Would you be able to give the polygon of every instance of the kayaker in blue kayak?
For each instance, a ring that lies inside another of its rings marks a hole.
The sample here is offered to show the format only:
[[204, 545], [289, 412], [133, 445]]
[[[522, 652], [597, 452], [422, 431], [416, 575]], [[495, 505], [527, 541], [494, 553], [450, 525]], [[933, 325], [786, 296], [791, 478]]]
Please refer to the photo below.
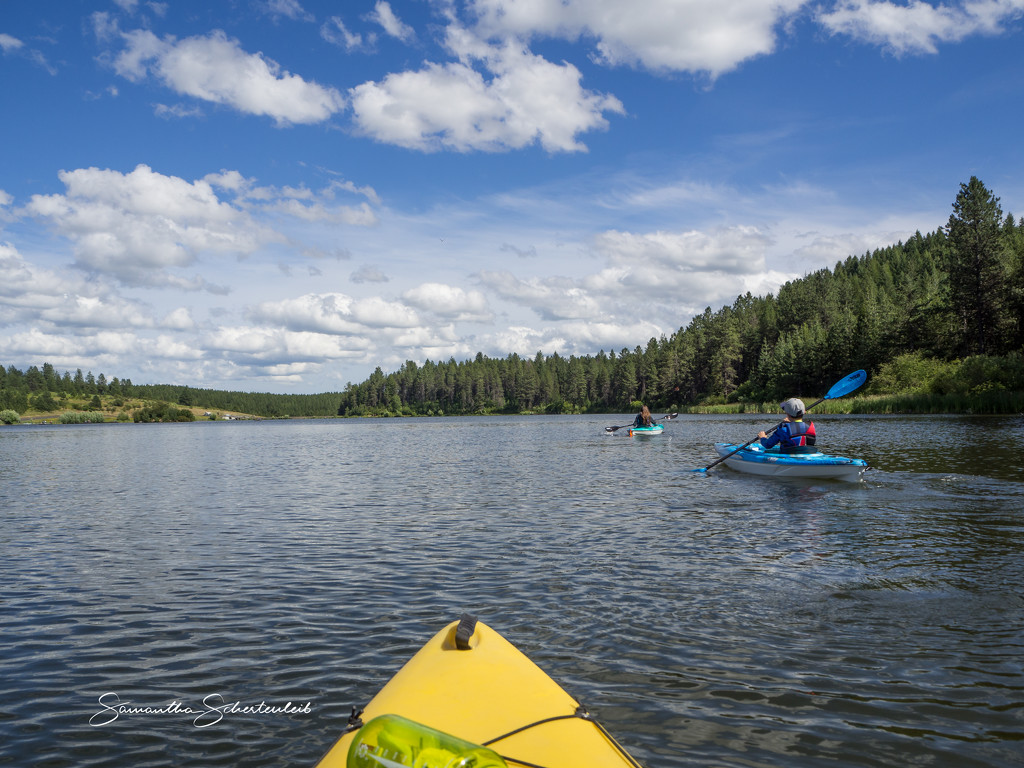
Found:
[[653, 426], [654, 422], [648, 408], [645, 404], [640, 413], [638, 413], [632, 425], [634, 428], [638, 427]]
[[779, 444], [779, 450], [783, 453], [797, 453], [808, 452], [808, 448], [815, 445], [816, 439], [816, 434], [813, 422], [806, 422], [802, 421], [805, 411], [805, 406], [802, 400], [794, 397], [781, 403], [780, 407], [787, 416], [770, 437], [765, 431], [759, 432], [760, 444], [767, 450]]

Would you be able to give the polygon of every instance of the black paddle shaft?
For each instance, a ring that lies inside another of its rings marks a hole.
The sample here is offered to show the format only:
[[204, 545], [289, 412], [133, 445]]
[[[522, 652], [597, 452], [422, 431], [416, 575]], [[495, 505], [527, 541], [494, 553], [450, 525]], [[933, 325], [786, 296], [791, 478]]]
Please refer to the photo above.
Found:
[[[630, 427], [634, 425], [632, 424], [618, 426], [608, 427], [604, 428], [608, 432], [613, 432], [623, 428]], [[672, 413], [654, 420], [652, 421], [657, 421], [670, 420], [674, 419], [679, 413]]]

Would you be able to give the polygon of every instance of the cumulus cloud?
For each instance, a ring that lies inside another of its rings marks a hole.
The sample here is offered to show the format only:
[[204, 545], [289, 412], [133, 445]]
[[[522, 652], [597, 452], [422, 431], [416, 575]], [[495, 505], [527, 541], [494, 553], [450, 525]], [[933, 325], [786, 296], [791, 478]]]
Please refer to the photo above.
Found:
[[356, 299], [341, 293], [326, 293], [322, 294], [307, 294], [297, 298], [262, 303], [249, 312], [250, 320], [282, 326], [290, 330], [342, 335], [353, 335], [366, 334], [369, 330], [387, 328], [408, 328], [420, 325], [421, 321], [413, 309], [401, 303], [387, 301], [379, 297], [371, 297]]
[[[379, 200], [373, 189], [335, 180], [319, 191], [301, 187], [261, 186], [236, 171], [223, 171], [192, 181], [156, 172], [142, 164], [128, 174], [108, 169], [88, 168], [60, 172], [59, 177], [66, 187], [66, 194], [34, 195], [21, 212], [47, 220], [56, 232], [73, 242], [76, 264], [89, 272], [110, 275], [128, 286], [160, 286], [222, 293], [227, 290], [200, 277], [183, 277], [179, 271], [196, 264], [202, 255], [247, 256], [269, 246], [286, 242], [286, 238], [266, 223], [270, 218], [370, 227], [378, 218], [369, 201]], [[336, 197], [353, 194], [365, 199], [356, 205], [341, 204]], [[300, 247], [300, 253], [312, 252]]]
[[269, 116], [279, 125], [320, 123], [344, 108], [344, 99], [338, 91], [304, 79], [281, 69], [280, 65], [258, 53], [246, 53], [237, 40], [229, 39], [222, 31], [178, 40], [171, 36], [161, 39], [148, 30], [135, 30], [122, 35], [126, 48], [115, 58], [114, 67], [118, 74], [137, 83], [151, 75], [176, 92], [209, 102], [226, 105], [245, 113]]
[[474, 0], [472, 7], [483, 34], [498, 36], [514, 35], [521, 37], [549, 36], [573, 40], [584, 38], [596, 40], [596, 56], [607, 65], [636, 65], [655, 71], [705, 72], [715, 77], [732, 70], [748, 59], [773, 52], [776, 47], [776, 28], [806, 4], [809, 0], [778, 0], [769, 3], [761, 0], [647, 0], [641, 4], [606, 0]]
[[128, 174], [95, 168], [62, 171], [58, 176], [68, 189], [65, 195], [34, 195], [24, 210], [29, 214], [49, 220], [56, 231], [73, 242], [78, 265], [89, 270], [114, 276], [124, 283], [135, 285], [171, 285], [186, 289], [198, 289], [207, 285], [199, 278], [183, 279], [171, 270], [192, 265], [201, 251], [246, 254], [279, 237], [257, 224], [244, 212], [218, 198], [209, 182], [201, 180], [189, 182], [181, 178], [159, 174], [142, 164]]
[[[205, 175], [204, 180], [213, 186], [231, 193], [240, 207], [251, 210], [257, 207], [263, 210], [280, 213], [308, 222], [329, 222], [360, 226], [372, 226], [378, 222], [377, 214], [370, 205], [380, 205], [380, 199], [374, 188], [367, 186], [360, 187], [348, 181], [334, 180], [318, 191], [304, 186], [296, 187], [280, 187], [257, 184], [255, 180], [245, 177], [237, 171], [222, 171]], [[364, 201], [354, 205], [336, 203], [338, 195], [353, 195]]]
[[609, 296], [628, 295], [638, 300], [656, 301], [683, 307], [688, 314], [704, 306], [727, 302], [748, 291], [756, 295], [772, 292], [782, 283], [799, 275], [767, 269], [766, 253], [773, 240], [756, 228], [745, 225], [701, 231], [637, 233], [608, 231], [594, 239], [595, 250], [609, 262], [607, 268], [582, 280], [581, 285], [589, 291]]
[[539, 351], [546, 355], [592, 355], [598, 350], [618, 350], [624, 348], [631, 349], [640, 343], [663, 334], [666, 329], [648, 320], [617, 322], [611, 319], [595, 321], [568, 321], [557, 326], [539, 329], [526, 326], [513, 326], [488, 336], [476, 339], [480, 349], [494, 356], [503, 357], [513, 353], [523, 357], [532, 357]]
[[906, 53], [937, 53], [939, 43], [956, 42], [977, 34], [999, 34], [1005, 23], [1024, 14], [1024, 0], [970, 0], [952, 5], [942, 4], [934, 5], [918, 0], [911, 0], [904, 5], [884, 0], [844, 0], [831, 11], [820, 13], [817, 20], [834, 34], [844, 34], [859, 40], [884, 46], [898, 55]]
[[212, 333], [206, 348], [209, 354], [229, 356], [236, 364], [257, 366], [291, 364], [298, 362], [322, 362], [326, 360], [350, 358], [363, 354], [369, 346], [369, 340], [359, 337], [351, 337], [312, 332], [248, 326], [235, 327], [222, 327]]
[[152, 318], [135, 303], [120, 300], [112, 301], [107, 297], [75, 295], [63, 300], [60, 305], [48, 308], [39, 313], [39, 318], [66, 328], [75, 326], [92, 329], [119, 329], [135, 327], [148, 328], [154, 325]]
[[[449, 31], [448, 44], [461, 60], [444, 64], [429, 63], [421, 70], [390, 74], [383, 81], [363, 83], [349, 91], [355, 122], [361, 132], [379, 141], [418, 150], [505, 151], [538, 143], [549, 152], [572, 152], [586, 149], [576, 136], [584, 132], [608, 127], [604, 112], [622, 113], [625, 109], [617, 98], [582, 89], [580, 71], [570, 63], [554, 64], [529, 52], [522, 44], [509, 40], [497, 46], [486, 45], [465, 30], [453, 26]], [[492, 76], [487, 80], [473, 65], [481, 64]]]
[[148, 328], [155, 325], [150, 312], [144, 305], [121, 297], [102, 282], [84, 280], [80, 274], [60, 272], [41, 267], [28, 261], [10, 244], [0, 243], [0, 274], [5, 275], [0, 285], [0, 325], [26, 324], [57, 328], [76, 335], [85, 331], [106, 328]]
[[634, 343], [682, 326], [687, 317], [709, 305], [727, 302], [748, 291], [758, 296], [773, 291], [788, 279], [799, 276], [767, 268], [766, 255], [771, 239], [755, 227], [738, 226], [700, 231], [632, 233], [610, 230], [593, 237], [592, 252], [603, 260], [605, 266], [594, 272], [576, 277], [519, 277], [507, 271], [483, 271], [477, 277], [482, 286], [500, 299], [531, 310], [556, 330], [572, 339], [576, 349], [589, 349], [632, 337]]
[[[248, 312], [249, 326], [218, 329], [212, 340], [212, 347], [239, 362], [253, 365], [292, 360], [297, 351], [323, 350], [322, 359], [347, 358], [365, 364], [399, 367], [406, 359], [444, 359], [453, 355], [467, 356], [479, 351], [471, 338], [457, 332], [454, 325], [456, 318], [476, 320], [484, 298], [477, 292], [427, 284], [409, 292], [408, 303], [390, 301], [380, 297], [355, 298], [339, 293], [310, 294], [286, 300], [261, 303]], [[422, 318], [412, 305], [415, 301], [425, 305], [424, 309], [437, 317], [433, 321]]]
[[600, 301], [586, 292], [574, 279], [563, 277], [521, 279], [508, 272], [502, 271], [498, 272], [484, 271], [478, 276], [483, 284], [502, 298], [532, 309], [545, 320], [592, 319], [600, 317], [603, 311]]
[[402, 296], [403, 300], [414, 307], [456, 321], [467, 321], [488, 322], [494, 317], [488, 308], [486, 297], [482, 292], [473, 290], [467, 291], [455, 286], [432, 282], [427, 282], [407, 291]]
[[191, 313], [186, 307], [179, 307], [167, 314], [160, 323], [161, 327], [173, 330], [191, 330], [195, 329], [196, 325]]
[[0, 243], [0, 274], [4, 275], [0, 283], [0, 324], [8, 324], [21, 320], [33, 320], [38, 312], [60, 305], [62, 294], [75, 290], [72, 281], [51, 270], [44, 269], [26, 261], [14, 246], [8, 243]]

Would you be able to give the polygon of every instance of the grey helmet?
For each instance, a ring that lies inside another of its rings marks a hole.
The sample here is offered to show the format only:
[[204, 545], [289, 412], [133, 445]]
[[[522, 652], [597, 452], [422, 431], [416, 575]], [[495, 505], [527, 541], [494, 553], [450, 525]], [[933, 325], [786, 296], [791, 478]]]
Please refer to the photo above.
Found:
[[805, 406], [803, 401], [797, 398], [792, 398], [785, 401], [780, 404], [781, 409], [789, 416], [796, 419], [802, 418], [805, 411]]

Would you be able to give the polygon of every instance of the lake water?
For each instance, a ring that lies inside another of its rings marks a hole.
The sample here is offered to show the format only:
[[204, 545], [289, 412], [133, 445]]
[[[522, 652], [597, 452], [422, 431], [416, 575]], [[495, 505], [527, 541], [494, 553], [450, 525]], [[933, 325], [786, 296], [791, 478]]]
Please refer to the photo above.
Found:
[[[1021, 766], [1024, 757], [1024, 418], [818, 416], [819, 444], [828, 452], [865, 458], [873, 467], [861, 482], [775, 480], [742, 475], [721, 465], [704, 474], [691, 471], [714, 461], [713, 441], [745, 442], [773, 421], [763, 416], [683, 416], [669, 423], [663, 436], [637, 440], [603, 427], [629, 423], [630, 415], [0, 427], [0, 629], [0, 766], [312, 766], [338, 735], [353, 705], [362, 705], [435, 631], [467, 610], [503, 634], [585, 704], [646, 768], [662, 766]], [[293, 712], [211, 710], [237, 701], [242, 708], [293, 706]], [[112, 702], [152, 711], [111, 717]]]

